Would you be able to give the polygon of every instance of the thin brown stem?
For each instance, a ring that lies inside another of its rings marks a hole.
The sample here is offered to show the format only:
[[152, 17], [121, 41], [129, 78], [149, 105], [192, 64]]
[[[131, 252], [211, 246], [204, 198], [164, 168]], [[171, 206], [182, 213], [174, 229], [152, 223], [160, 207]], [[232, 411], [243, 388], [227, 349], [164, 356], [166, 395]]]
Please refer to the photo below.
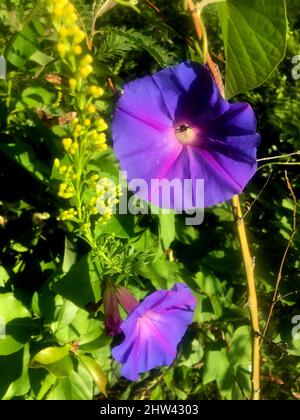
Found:
[[[206, 62], [214, 78], [223, 97], [225, 97], [225, 91], [223, 81], [218, 67], [214, 62], [209, 52], [207, 50], [206, 55]], [[187, 0], [188, 7], [191, 13], [196, 33], [200, 41], [201, 39], [202, 41], [203, 37], [202, 23], [201, 18], [199, 12], [193, 1], [194, 0]]]

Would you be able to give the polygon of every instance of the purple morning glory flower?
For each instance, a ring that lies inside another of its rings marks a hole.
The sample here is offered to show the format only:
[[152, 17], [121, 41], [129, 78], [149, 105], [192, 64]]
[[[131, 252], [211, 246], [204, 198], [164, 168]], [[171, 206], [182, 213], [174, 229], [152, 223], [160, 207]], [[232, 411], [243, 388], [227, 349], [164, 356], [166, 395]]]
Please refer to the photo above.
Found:
[[171, 290], [162, 290], [154, 292], [143, 300], [129, 315], [126, 320], [122, 322], [121, 329], [125, 336], [123, 342], [112, 350], [112, 355], [118, 362], [122, 364], [122, 375], [128, 379], [134, 381], [138, 379], [140, 373], [146, 372], [153, 368], [171, 365], [176, 356], [177, 350], [177, 346], [185, 333], [188, 326], [192, 322], [196, 301], [189, 288], [184, 284], [177, 283]]
[[142, 190], [137, 193], [141, 198], [163, 208], [160, 191], [151, 189], [151, 180], [192, 180], [191, 188], [185, 190], [182, 181], [182, 191], [177, 187], [171, 192], [170, 207], [180, 211], [195, 208], [198, 202], [197, 197], [196, 179], [204, 179], [204, 208], [230, 199], [236, 194], [240, 194], [257, 169], [256, 153], [260, 138], [257, 129], [256, 117], [250, 105], [246, 103], [230, 103], [223, 98], [210, 72], [206, 66], [190, 62], [186, 62], [174, 67], [165, 69], [155, 74], [127, 84], [124, 88], [124, 92], [117, 105], [112, 128], [114, 149], [123, 171], [127, 171], [127, 177], [129, 182], [135, 179], [145, 180], [149, 188], [146, 192]]

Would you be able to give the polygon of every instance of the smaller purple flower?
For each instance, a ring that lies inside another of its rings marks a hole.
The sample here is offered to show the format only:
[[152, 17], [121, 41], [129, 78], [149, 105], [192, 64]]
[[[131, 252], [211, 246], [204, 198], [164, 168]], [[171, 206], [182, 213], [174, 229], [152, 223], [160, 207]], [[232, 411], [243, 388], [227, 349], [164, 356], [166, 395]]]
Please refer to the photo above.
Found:
[[112, 350], [112, 355], [122, 366], [122, 375], [126, 378], [133, 381], [137, 380], [140, 373], [146, 372], [153, 368], [171, 365], [176, 356], [178, 345], [192, 321], [196, 304], [196, 300], [188, 287], [184, 284], [177, 283], [171, 290], [162, 290], [154, 292], [143, 300], [129, 315], [126, 320], [122, 322], [120, 329], [125, 335], [123, 342]]
[[121, 332], [121, 328], [120, 328], [122, 320], [119, 309], [119, 303], [127, 313], [130, 313], [139, 303], [129, 291], [125, 288], [114, 285], [109, 281], [106, 285], [103, 296], [103, 300], [105, 320], [104, 321], [106, 334], [112, 336], [116, 336]]

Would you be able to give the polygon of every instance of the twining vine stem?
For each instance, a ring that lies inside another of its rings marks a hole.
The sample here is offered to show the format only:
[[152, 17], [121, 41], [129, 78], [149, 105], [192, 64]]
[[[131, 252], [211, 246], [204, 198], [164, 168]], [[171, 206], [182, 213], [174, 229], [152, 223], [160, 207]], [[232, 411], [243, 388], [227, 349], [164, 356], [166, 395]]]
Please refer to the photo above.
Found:
[[[237, 195], [232, 198], [233, 211], [241, 246], [246, 273], [248, 289], [248, 303], [250, 314], [252, 330], [252, 400], [260, 400], [260, 336], [261, 338], [259, 320], [258, 303], [254, 273], [255, 265], [254, 260], [251, 255], [242, 211], [239, 196]], [[203, 38], [203, 24], [199, 8], [195, 7], [193, 0], [187, 0], [187, 4], [192, 16], [196, 32], [201, 41]], [[213, 61], [208, 51], [206, 53], [206, 62], [220, 90], [221, 94], [225, 97], [225, 91], [223, 82], [217, 66]], [[202, 3], [202, 11], [204, 3], [209, 4], [212, 3], [205, 0]]]

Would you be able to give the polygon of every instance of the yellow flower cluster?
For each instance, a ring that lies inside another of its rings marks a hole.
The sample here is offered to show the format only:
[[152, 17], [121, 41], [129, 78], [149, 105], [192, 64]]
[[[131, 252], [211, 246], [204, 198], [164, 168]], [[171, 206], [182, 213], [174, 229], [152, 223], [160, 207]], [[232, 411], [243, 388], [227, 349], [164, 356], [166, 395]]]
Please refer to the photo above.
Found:
[[60, 184], [59, 189], [58, 196], [65, 199], [69, 199], [73, 197], [75, 191], [73, 186], [68, 184], [64, 182]]
[[95, 98], [99, 98], [100, 97], [104, 94], [104, 90], [100, 87], [94, 86], [96, 85], [93, 85], [89, 87], [88, 92], [90, 94]]
[[62, 211], [60, 214], [60, 217], [59, 215], [58, 220], [65, 221], [73, 219], [77, 215], [77, 211], [73, 208], [70, 208], [70, 209]]
[[73, 155], [75, 154], [79, 147], [78, 142], [73, 140], [72, 138], [64, 138], [62, 141], [65, 151]]
[[115, 183], [107, 178], [103, 178], [98, 181], [96, 189], [96, 196], [90, 201], [90, 205], [92, 208], [93, 215], [98, 213], [102, 215], [105, 221], [109, 221], [112, 216], [115, 205], [119, 202], [119, 198], [121, 194], [121, 187], [115, 185]]
[[74, 171], [74, 167], [71, 165], [61, 165], [60, 161], [56, 158], [54, 161], [54, 167], [58, 169], [59, 174], [64, 176], [64, 179], [67, 181], [71, 181], [76, 179], [77, 178], [77, 174]]

